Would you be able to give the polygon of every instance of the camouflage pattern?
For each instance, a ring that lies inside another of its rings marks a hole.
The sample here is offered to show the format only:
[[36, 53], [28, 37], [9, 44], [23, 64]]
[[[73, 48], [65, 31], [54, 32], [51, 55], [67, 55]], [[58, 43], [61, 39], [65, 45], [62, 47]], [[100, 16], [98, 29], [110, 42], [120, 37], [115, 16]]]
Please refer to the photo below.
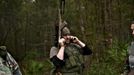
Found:
[[[68, 44], [65, 49], [65, 52], [68, 56], [68, 58], [64, 60], [67, 62], [65, 62], [65, 66], [62, 67], [61, 70], [62, 75], [83, 75], [83, 69], [84, 57], [80, 52], [81, 49], [78, 45], [71, 43], [72, 44]], [[55, 69], [54, 70], [55, 66], [51, 71], [51, 74], [49, 75], [56, 75], [56, 73], [53, 73]]]
[[134, 68], [134, 42], [132, 42], [130, 47], [128, 48], [129, 56], [129, 64], [130, 68]]
[[8, 68], [5, 64], [4, 66], [4, 61], [0, 56], [0, 75], [12, 75], [11, 70], [9, 68], [9, 66]]
[[78, 66], [76, 67], [81, 66], [82, 63], [83, 65], [84, 61], [83, 56], [80, 52], [81, 49], [80, 48], [78, 45], [72, 43], [68, 45], [67, 45], [65, 49], [65, 54], [66, 52], [69, 57], [69, 58], [64, 61], [66, 61], [65, 68], [68, 69], [73, 68], [71, 67], [75, 67]]
[[[10, 69], [13, 74], [14, 75], [22, 75], [21, 70], [20, 72], [19, 66], [15, 60], [10, 54], [10, 53], [7, 52], [6, 47], [7, 46], [0, 46], [0, 55], [1, 57], [5, 56], [3, 57], [7, 59], [3, 60], [5, 63], [4, 63], [9, 69], [10, 67]], [[1, 75], [1, 74], [0, 73], [0, 75]]]
[[6, 59], [7, 62], [6, 63], [9, 68], [10, 66], [11, 71], [13, 72], [19, 68], [19, 66], [13, 57], [8, 53], [7, 54], [7, 61]]

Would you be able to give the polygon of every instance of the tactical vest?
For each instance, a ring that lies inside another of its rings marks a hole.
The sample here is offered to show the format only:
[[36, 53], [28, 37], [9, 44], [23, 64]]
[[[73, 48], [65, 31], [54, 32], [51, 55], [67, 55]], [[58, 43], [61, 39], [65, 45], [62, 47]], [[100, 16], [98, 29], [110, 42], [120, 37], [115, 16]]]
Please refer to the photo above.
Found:
[[68, 57], [66, 58], [65, 59], [65, 66], [63, 66], [62, 71], [63, 72], [80, 72], [83, 68], [84, 58], [82, 54], [79, 52], [81, 52], [81, 48], [78, 46], [72, 43], [68, 45], [64, 48], [66, 49], [64, 50]]

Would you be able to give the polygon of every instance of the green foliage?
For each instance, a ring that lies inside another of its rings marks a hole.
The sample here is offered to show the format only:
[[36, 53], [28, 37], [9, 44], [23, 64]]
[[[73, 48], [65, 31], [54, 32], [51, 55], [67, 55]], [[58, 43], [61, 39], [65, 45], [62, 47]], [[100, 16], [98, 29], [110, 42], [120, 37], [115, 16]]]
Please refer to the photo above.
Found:
[[34, 59], [35, 58], [39, 56], [39, 55], [40, 54], [35, 51], [29, 51], [31, 52], [27, 52], [25, 57], [24, 60]]
[[24, 75], [49, 75], [49, 72], [52, 66], [50, 63], [50, 61], [48, 59], [40, 58], [37, 59], [37, 57], [40, 57], [40, 53], [39, 53], [36, 51], [34, 51], [30, 52], [32, 51], [28, 52], [27, 53], [22, 63], [23, 64], [22, 68]]
[[123, 71], [124, 63], [123, 63], [125, 60], [127, 50], [128, 46], [128, 44], [117, 41], [114, 41], [111, 48], [108, 48], [106, 51], [106, 56], [103, 57], [105, 58], [100, 57], [99, 60], [99, 62], [93, 61], [95, 62], [91, 62], [93, 63], [90, 68], [89, 73], [89, 75], [118, 75]]
[[99, 62], [101, 63], [96, 63], [91, 65], [91, 68], [88, 74], [89, 75], [120, 75], [118, 74], [117, 73], [113, 65], [109, 65], [109, 63], [103, 62]]
[[115, 61], [115, 64], [119, 64], [123, 62], [120, 61], [123, 61], [125, 56], [126, 56], [127, 52], [128, 44], [116, 41], [114, 41], [112, 46], [107, 52], [108, 56], [106, 60], [107, 61]]
[[[113, 44], [110, 48], [106, 49], [104, 44], [101, 45], [102, 41], [106, 38], [107, 34], [112, 34], [111, 38], [115, 37], [119, 40], [123, 41], [125, 40], [129, 40], [130, 42], [129, 29], [130, 21], [133, 19], [134, 15], [134, 10], [133, 4], [134, 6], [134, 0], [66, 0], [64, 19], [67, 21], [70, 28], [72, 34], [75, 35], [81, 39], [82, 39], [92, 46], [94, 52], [91, 66], [89, 74], [92, 75], [119, 75], [119, 72], [122, 70], [123, 64], [124, 59], [126, 55], [127, 46], [128, 46], [126, 43], [118, 41], [117, 40], [113, 42]], [[16, 57], [20, 59], [24, 56], [26, 56], [22, 62], [23, 66], [24, 75], [43, 75], [43, 70], [47, 72], [49, 71], [50, 65], [47, 60], [39, 60], [36, 58], [40, 58], [42, 52], [42, 56], [46, 55], [48, 60], [48, 53], [53, 39], [54, 31], [55, 20], [57, 19], [58, 11], [57, 13], [58, 5], [58, 0], [35, 0], [35, 2], [31, 2], [31, 0], [0, 0], [0, 33], [1, 31], [0, 38], [0, 43], [3, 44], [7, 45], [9, 49], [13, 54]], [[37, 50], [38, 51], [33, 51], [33, 50]], [[37, 46], [39, 46], [38, 50]]]
[[30, 63], [27, 65], [29, 65], [27, 69], [27, 73], [29, 74], [36, 75], [37, 73], [41, 73], [41, 72], [43, 69], [43, 64], [40, 63], [33, 60], [31, 60], [27, 63]]
[[49, 60], [40, 61], [36, 60], [28, 60], [24, 63], [27, 63], [24, 65], [25, 67], [24, 69], [23, 67], [24, 75], [49, 75], [50, 67], [51, 69], [51, 63], [50, 65]]

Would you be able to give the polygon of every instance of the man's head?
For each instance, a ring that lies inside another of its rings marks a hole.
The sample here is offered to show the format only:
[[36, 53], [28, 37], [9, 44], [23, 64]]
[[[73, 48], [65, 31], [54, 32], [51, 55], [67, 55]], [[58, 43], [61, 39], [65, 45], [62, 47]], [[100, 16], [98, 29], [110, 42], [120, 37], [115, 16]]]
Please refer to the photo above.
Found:
[[70, 30], [66, 27], [64, 27], [61, 31], [61, 35], [63, 36], [70, 35]]
[[134, 21], [132, 21], [131, 26], [132, 33], [134, 36]]
[[0, 46], [0, 55], [1, 57], [5, 57], [7, 53], [6, 46]]
[[70, 37], [70, 30], [66, 27], [65, 27], [61, 30], [61, 34], [62, 38], [63, 38], [67, 41], [65, 42], [68, 43], [70, 42], [69, 35]]

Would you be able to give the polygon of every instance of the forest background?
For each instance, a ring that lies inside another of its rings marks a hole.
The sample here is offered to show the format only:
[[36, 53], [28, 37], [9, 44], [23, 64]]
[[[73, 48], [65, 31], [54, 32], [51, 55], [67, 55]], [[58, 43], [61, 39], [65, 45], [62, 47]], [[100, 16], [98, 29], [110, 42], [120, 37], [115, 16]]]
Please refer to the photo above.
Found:
[[[127, 57], [127, 49], [132, 40], [131, 32], [130, 27], [131, 21], [134, 20], [134, 0], [66, 0], [64, 16], [64, 20], [66, 20], [70, 29], [72, 34], [76, 36], [80, 39], [82, 40], [92, 49], [93, 53], [91, 56], [86, 57], [86, 62], [85, 75], [120, 75], [122, 71], [123, 73], [124, 63]], [[0, 45], [6, 45], [8, 49], [8, 50], [13, 56], [19, 64], [22, 71], [24, 75], [49, 75], [50, 69], [52, 68], [51, 64], [49, 60], [49, 53], [50, 49], [54, 42], [55, 29], [55, 25], [57, 18], [58, 12], [59, 0], [0, 0]]]

